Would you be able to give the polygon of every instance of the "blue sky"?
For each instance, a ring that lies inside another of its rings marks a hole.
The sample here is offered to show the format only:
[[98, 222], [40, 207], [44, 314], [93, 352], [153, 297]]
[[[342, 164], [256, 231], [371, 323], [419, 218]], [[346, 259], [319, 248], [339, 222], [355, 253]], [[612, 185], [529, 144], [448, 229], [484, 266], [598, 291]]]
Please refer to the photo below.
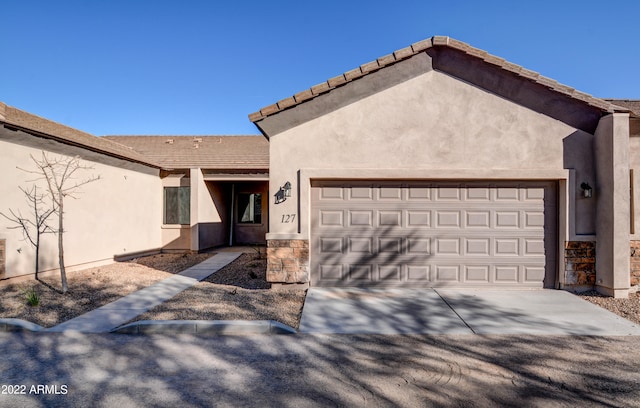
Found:
[[126, 134], [189, 135], [258, 133], [248, 114], [376, 58], [434, 35], [447, 35], [598, 97], [640, 99], [640, 23], [640, 1], [623, 0], [613, 3], [585, 0], [526, 1], [361, 1], [245, 1], [83, 0], [67, 1], [3, 0], [0, 6], [0, 102], [97, 135]]

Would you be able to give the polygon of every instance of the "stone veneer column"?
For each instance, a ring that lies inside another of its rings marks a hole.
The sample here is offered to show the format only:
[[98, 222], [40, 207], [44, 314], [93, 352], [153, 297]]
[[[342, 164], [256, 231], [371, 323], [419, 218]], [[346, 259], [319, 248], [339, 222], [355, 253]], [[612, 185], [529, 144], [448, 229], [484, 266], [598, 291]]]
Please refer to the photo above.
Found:
[[630, 242], [630, 284], [633, 286], [640, 285], [640, 241], [634, 240]]
[[267, 240], [267, 270], [266, 277], [267, 281], [274, 283], [285, 283], [289, 284], [300, 283], [306, 283], [310, 281], [309, 268], [309, 240]]
[[6, 254], [6, 240], [4, 239], [0, 239], [0, 278], [3, 278], [5, 274]]
[[591, 286], [595, 285], [596, 279], [596, 242], [592, 241], [569, 241], [565, 243], [565, 285], [569, 286], [578, 285], [582, 286], [587, 285]]

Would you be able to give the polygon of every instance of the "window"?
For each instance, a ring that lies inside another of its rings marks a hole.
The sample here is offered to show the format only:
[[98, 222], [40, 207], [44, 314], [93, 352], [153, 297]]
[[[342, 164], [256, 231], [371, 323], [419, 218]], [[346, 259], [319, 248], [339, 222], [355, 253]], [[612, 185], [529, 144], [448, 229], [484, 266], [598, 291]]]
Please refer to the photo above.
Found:
[[262, 224], [262, 219], [261, 215], [262, 207], [262, 195], [258, 193], [243, 193], [238, 195], [238, 222], [246, 224]]
[[190, 224], [190, 187], [164, 187], [164, 213], [163, 224]]

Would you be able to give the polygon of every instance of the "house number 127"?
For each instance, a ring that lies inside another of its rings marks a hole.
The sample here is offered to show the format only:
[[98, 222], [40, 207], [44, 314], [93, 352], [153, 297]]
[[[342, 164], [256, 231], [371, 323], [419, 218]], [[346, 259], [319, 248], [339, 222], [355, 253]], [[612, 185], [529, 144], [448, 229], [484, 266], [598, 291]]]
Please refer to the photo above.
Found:
[[293, 223], [295, 219], [296, 214], [283, 214], [282, 217], [281, 223]]

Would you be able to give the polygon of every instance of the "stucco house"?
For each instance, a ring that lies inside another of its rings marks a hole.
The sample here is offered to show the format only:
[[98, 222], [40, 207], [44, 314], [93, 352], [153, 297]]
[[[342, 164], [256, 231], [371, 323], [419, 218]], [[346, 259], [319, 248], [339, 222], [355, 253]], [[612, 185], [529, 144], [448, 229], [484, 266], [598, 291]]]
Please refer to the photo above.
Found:
[[[0, 211], [25, 205], [17, 186], [28, 180], [20, 169], [42, 150], [62, 155], [77, 156], [90, 163], [102, 180], [85, 186], [83, 196], [70, 205], [67, 249], [68, 265], [79, 268], [155, 251], [200, 250], [221, 245], [267, 243], [269, 281], [280, 287], [333, 286], [380, 287], [457, 287], [597, 289], [606, 294], [624, 298], [638, 283], [640, 264], [634, 257], [640, 243], [635, 169], [640, 166], [640, 101], [598, 99], [449, 37], [433, 37], [362, 65], [249, 115], [263, 136], [93, 136], [0, 104], [0, 168], [5, 176], [0, 184]], [[17, 230], [9, 230], [7, 221], [0, 218], [0, 272], [4, 278], [33, 273], [33, 253]], [[55, 246], [47, 236], [41, 269], [55, 270]]]
[[252, 121], [270, 141], [270, 189], [272, 193], [288, 183], [292, 186], [286, 201], [270, 203], [268, 279], [274, 282], [331, 286], [423, 287], [430, 286], [581, 289], [595, 286], [602, 293], [625, 297], [630, 289], [630, 249], [638, 238], [637, 212], [638, 182], [632, 175], [640, 163], [640, 112], [637, 102], [598, 99], [449, 37], [433, 37], [369, 62], [251, 114]]
[[[137, 136], [97, 137], [0, 103], [0, 166], [3, 176], [0, 186], [0, 212], [8, 214], [10, 209], [28, 216], [30, 210], [19, 187], [29, 187], [35, 176], [24, 171], [33, 169], [32, 156], [37, 159], [45, 152], [53, 157], [79, 157], [91, 170], [84, 173], [100, 176], [100, 180], [83, 186], [77, 200], [67, 200], [65, 214], [65, 264], [70, 271], [161, 251], [198, 251], [222, 245], [251, 244], [264, 244], [268, 217], [267, 195], [268, 165], [268, 143], [263, 136]], [[0, 280], [34, 273], [35, 250], [24, 238], [20, 229], [4, 217], [0, 217]], [[39, 260], [41, 272], [58, 272], [56, 236], [45, 234], [42, 238]], [[79, 180], [86, 174], [78, 174]]]

